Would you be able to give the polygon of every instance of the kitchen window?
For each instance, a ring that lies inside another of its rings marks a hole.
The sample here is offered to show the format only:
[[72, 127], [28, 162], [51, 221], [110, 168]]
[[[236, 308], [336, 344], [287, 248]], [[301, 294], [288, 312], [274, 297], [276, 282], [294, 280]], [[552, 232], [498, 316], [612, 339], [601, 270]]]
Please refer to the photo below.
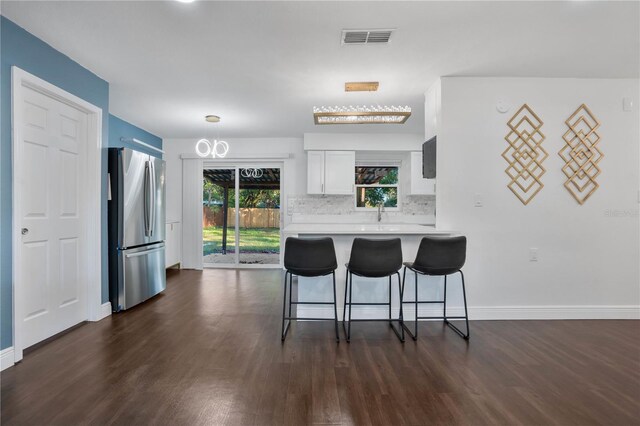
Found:
[[358, 165], [355, 167], [356, 209], [361, 210], [377, 209], [381, 204], [385, 209], [394, 210], [398, 210], [399, 186], [398, 180], [399, 168], [398, 166], [385, 165], [375, 166]]

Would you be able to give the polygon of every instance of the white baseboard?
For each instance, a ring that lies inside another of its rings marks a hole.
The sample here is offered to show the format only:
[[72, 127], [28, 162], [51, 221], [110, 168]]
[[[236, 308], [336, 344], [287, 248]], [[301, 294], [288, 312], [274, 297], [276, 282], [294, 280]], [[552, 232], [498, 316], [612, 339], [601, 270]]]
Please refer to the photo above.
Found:
[[547, 306], [507, 306], [485, 307], [469, 307], [469, 313], [470, 319], [481, 320], [550, 320], [573, 319], [640, 319], [640, 305], [569, 305]]
[[14, 365], [14, 349], [13, 347], [9, 347], [0, 351], [0, 371], [4, 370]]
[[[469, 320], [548, 320], [591, 319], [640, 319], [640, 305], [587, 305], [575, 306], [560, 305], [552, 306], [469, 306]], [[333, 307], [298, 305], [298, 316], [302, 317], [333, 318]], [[386, 318], [388, 314], [387, 307], [365, 307], [354, 307], [352, 318]], [[442, 309], [433, 308], [420, 308], [420, 316], [442, 316]], [[448, 316], [460, 316], [464, 314], [463, 308], [455, 306], [447, 309]], [[403, 314], [406, 320], [410, 320], [415, 316], [413, 306], [405, 305]], [[393, 307], [392, 312], [392, 317], [398, 317], [398, 308]], [[338, 318], [342, 320], [342, 309], [338, 309]]]
[[106, 302], [101, 305], [99, 313], [99, 316], [96, 321], [99, 321], [111, 315], [112, 313], [112, 307], [110, 302]]

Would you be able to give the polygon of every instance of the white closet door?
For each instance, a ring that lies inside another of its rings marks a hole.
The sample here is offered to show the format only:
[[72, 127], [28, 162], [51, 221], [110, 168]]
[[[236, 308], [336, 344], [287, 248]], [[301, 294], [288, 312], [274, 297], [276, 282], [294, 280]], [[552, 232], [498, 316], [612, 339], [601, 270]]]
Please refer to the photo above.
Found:
[[17, 184], [14, 196], [18, 213], [14, 224], [21, 230], [19, 263], [22, 297], [17, 301], [20, 314], [16, 321], [21, 321], [22, 339], [22, 348], [26, 348], [87, 319], [87, 237], [84, 232], [86, 219], [85, 208], [86, 157], [88, 138], [88, 119], [87, 114], [50, 97], [28, 88], [24, 88], [23, 103], [16, 107], [21, 109], [21, 121], [14, 124], [20, 127], [18, 145], [20, 162], [16, 164], [15, 176]]

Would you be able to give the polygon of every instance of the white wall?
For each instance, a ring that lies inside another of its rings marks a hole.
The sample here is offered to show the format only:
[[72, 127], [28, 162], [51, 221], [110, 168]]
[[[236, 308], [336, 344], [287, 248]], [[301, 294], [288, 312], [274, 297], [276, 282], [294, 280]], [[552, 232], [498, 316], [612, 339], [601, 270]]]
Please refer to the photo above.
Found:
[[[474, 318], [638, 318], [640, 301], [638, 192], [639, 184], [639, 145], [638, 80], [498, 78], [443, 78], [441, 82], [442, 108], [438, 134], [437, 225], [442, 228], [458, 230], [467, 235], [469, 244], [466, 272], [469, 305]], [[523, 103], [527, 103], [545, 123], [541, 131], [547, 136], [543, 145], [550, 155], [544, 163], [547, 172], [543, 177], [544, 189], [525, 207], [506, 186], [509, 180], [504, 171], [507, 165], [501, 154], [506, 147], [507, 122]], [[558, 153], [564, 143], [562, 136], [567, 129], [564, 122], [582, 102], [586, 104], [601, 122], [602, 173], [597, 179], [601, 187], [581, 207], [564, 187], [563, 162]], [[496, 111], [496, 104], [500, 98], [511, 104], [511, 110], [504, 115]], [[623, 112], [622, 97], [633, 97], [635, 106], [632, 112]], [[539, 262], [529, 262], [529, 248], [539, 249]], [[481, 194], [485, 207], [474, 207], [475, 194]]]
[[398, 133], [394, 134], [374, 133], [348, 133], [344, 134], [332, 133], [304, 133], [304, 150], [342, 150], [365, 151], [421, 151], [424, 140], [422, 134], [404, 134]]
[[425, 140], [429, 140], [434, 136], [438, 136], [439, 130], [438, 126], [441, 122], [441, 81], [439, 78], [427, 91], [425, 94]]

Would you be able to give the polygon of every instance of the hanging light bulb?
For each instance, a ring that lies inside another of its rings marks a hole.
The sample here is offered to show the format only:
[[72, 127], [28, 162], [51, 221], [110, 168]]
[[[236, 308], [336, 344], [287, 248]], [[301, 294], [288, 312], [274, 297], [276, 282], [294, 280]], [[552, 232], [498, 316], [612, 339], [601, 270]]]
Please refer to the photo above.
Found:
[[[217, 139], [211, 140], [203, 138], [196, 142], [195, 149], [197, 155], [203, 158], [211, 157], [212, 158], [224, 158], [227, 154], [229, 150], [229, 144], [225, 141]], [[220, 116], [210, 115], [206, 115], [205, 121], [213, 123], [218, 123], [220, 120]], [[215, 129], [219, 132], [217, 125]]]

